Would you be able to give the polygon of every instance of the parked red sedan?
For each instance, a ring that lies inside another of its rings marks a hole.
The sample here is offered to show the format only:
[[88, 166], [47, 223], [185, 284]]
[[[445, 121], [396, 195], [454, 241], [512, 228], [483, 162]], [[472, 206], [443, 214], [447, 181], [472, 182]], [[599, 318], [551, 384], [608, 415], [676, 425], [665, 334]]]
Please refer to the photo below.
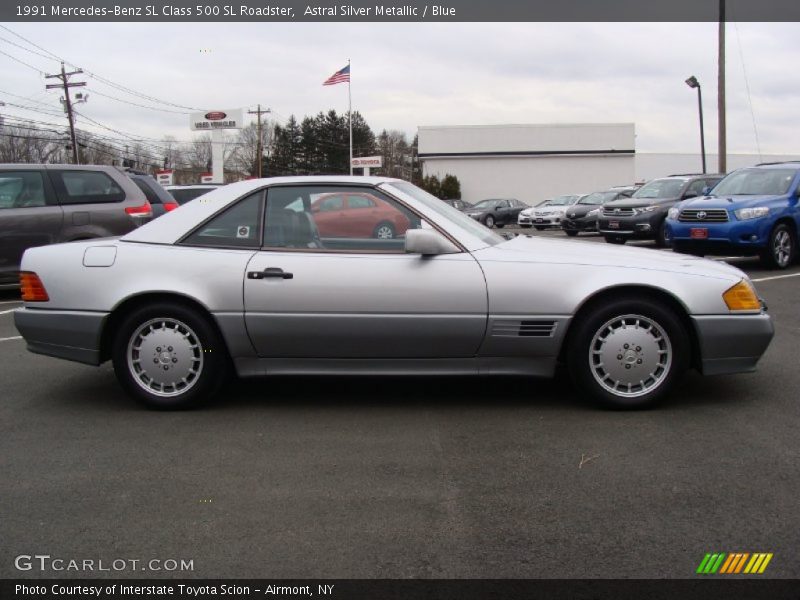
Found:
[[312, 202], [311, 210], [321, 237], [357, 237], [383, 239], [391, 239], [404, 235], [411, 224], [407, 216], [386, 202], [375, 196], [365, 193], [335, 193], [322, 195]]

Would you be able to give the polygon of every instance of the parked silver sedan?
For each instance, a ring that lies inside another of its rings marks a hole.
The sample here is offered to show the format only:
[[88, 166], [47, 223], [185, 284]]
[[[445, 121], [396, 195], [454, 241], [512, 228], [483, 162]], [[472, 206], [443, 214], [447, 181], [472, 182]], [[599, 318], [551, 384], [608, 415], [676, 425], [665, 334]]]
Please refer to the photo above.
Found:
[[[652, 251], [519, 236], [508, 240], [406, 181], [372, 177], [294, 177], [247, 181], [222, 187], [120, 238], [69, 243], [27, 250], [22, 261], [23, 307], [15, 311], [15, 321], [31, 352], [97, 365], [111, 359], [122, 386], [134, 396], [153, 408], [183, 408], [196, 405], [216, 393], [231, 370], [240, 376], [344, 374], [518, 375], [551, 376], [559, 363], [565, 362], [578, 389], [609, 406], [631, 408], [648, 406], [665, 395], [685, 369], [693, 367], [708, 375], [752, 371], [772, 338], [774, 326], [744, 273], [724, 263]], [[402, 234], [388, 239], [377, 235], [386, 219], [409, 224]], [[317, 225], [326, 222], [324, 237]]]

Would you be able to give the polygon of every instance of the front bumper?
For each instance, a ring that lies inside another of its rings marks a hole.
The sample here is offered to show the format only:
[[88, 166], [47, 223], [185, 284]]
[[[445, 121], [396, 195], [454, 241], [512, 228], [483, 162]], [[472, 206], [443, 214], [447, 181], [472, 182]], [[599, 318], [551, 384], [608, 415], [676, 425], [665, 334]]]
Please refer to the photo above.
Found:
[[597, 232], [597, 225], [598, 221], [596, 216], [589, 217], [585, 215], [584, 217], [568, 218], [564, 218], [561, 222], [562, 229], [569, 231], [582, 231]]
[[[707, 222], [682, 222], [675, 220], [667, 220], [667, 225], [672, 239], [698, 249], [719, 249], [741, 254], [756, 253], [766, 246], [773, 223], [771, 219], [765, 218], [742, 221], [731, 221], [719, 223]], [[705, 230], [706, 237], [699, 239], [691, 236], [693, 230]]]
[[631, 216], [620, 216], [618, 217], [601, 214], [598, 219], [598, 229], [601, 234], [623, 236], [628, 238], [641, 239], [651, 239], [655, 238], [666, 216], [666, 210], [655, 211]]
[[97, 312], [67, 311], [27, 308], [23, 307], [14, 312], [15, 326], [26, 341], [28, 350], [35, 353], [74, 361], [92, 365], [100, 365], [100, 349], [101, 333], [108, 314]]
[[711, 375], [748, 372], [754, 371], [758, 361], [766, 350], [774, 334], [773, 322], [767, 313], [736, 315], [709, 315], [692, 317], [698, 337], [701, 357], [700, 371], [705, 375]]
[[530, 218], [531, 224], [535, 226], [544, 227], [555, 227], [560, 226], [560, 224], [564, 214], [557, 214], [539, 215], [533, 214]]

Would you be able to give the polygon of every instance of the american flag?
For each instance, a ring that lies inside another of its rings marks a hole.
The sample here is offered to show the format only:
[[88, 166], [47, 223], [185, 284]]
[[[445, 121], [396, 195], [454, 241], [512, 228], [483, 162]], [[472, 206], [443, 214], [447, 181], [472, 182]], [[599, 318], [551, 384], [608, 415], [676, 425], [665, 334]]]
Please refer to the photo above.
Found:
[[338, 71], [328, 78], [323, 84], [325, 86], [329, 85], [333, 85], [344, 82], [350, 82], [350, 65], [347, 66]]

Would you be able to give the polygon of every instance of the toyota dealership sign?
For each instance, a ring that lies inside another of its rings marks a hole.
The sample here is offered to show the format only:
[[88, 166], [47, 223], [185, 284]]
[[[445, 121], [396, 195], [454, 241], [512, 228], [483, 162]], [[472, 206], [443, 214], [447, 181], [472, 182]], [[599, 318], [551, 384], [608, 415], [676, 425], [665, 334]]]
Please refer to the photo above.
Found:
[[243, 126], [243, 109], [227, 109], [225, 110], [211, 110], [204, 112], [192, 113], [190, 116], [190, 126], [192, 130], [199, 131], [207, 131], [221, 129], [241, 129]]

